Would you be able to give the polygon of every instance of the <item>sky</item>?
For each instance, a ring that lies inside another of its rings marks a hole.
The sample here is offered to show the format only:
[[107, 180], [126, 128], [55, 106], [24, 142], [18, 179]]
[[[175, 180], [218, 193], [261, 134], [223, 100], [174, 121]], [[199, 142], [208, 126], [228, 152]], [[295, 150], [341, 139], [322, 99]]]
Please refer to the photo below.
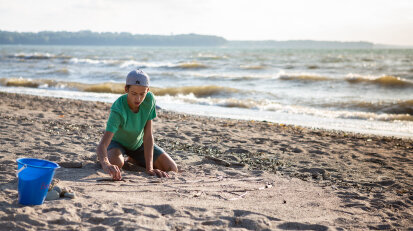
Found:
[[129, 32], [135, 34], [155, 34], [162, 35], [195, 33], [200, 34], [221, 36], [229, 40], [295, 40], [366, 41], [380, 44], [403, 45], [413, 46], [413, 0], [32, 0], [0, 0], [0, 30], [24, 32], [53, 31], [71, 31], [90, 30], [96, 32]]

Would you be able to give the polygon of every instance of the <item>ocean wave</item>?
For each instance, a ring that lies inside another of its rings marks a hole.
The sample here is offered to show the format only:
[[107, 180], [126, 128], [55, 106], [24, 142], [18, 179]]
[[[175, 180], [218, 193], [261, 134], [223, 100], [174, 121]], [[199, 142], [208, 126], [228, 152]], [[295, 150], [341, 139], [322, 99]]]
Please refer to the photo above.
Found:
[[204, 64], [197, 62], [184, 62], [180, 63], [160, 62], [146, 62], [133, 60], [129, 60], [103, 59], [104, 60], [85, 58], [71, 58], [70, 61], [75, 64], [82, 63], [97, 65], [120, 66], [118, 67], [125, 68], [129, 67], [138, 68], [163, 68], [186, 69], [201, 69], [208, 68], [208, 66]]
[[197, 62], [186, 62], [182, 63], [179, 63], [175, 65], [171, 66], [175, 68], [186, 69], [201, 69], [208, 68], [208, 66], [204, 64]]
[[352, 75], [350, 74], [346, 79], [347, 82], [354, 84], [364, 83], [365, 84], [372, 84], [379, 85], [385, 87], [413, 87], [413, 81], [394, 76], [388, 75], [383, 76], [379, 77], [370, 77], [364, 76]]
[[123, 61], [120, 66], [122, 68], [128, 67], [143, 68], [149, 68], [147, 67], [154, 68], [170, 67], [174, 67], [176, 66], [171, 63], [167, 62], [168, 63], [162, 62], [146, 62], [131, 60], [125, 60], [127, 61]]
[[184, 62], [180, 63], [162, 62], [144, 62], [132, 60], [127, 60], [129, 61], [123, 61], [121, 65], [119, 66], [122, 68], [129, 67], [148, 68], [146, 67], [155, 68], [164, 68], [183, 69], [202, 69], [207, 68], [209, 67], [205, 64], [197, 62]]
[[374, 62], [375, 60], [371, 58], [362, 58], [361, 60], [365, 62]]
[[0, 80], [0, 84], [4, 86], [24, 87], [37, 88], [41, 85], [38, 81], [34, 81], [30, 79], [16, 78], [1, 78]]
[[18, 53], [11, 55], [6, 56], [9, 58], [13, 58], [29, 60], [34, 59], [34, 60], [51, 59], [70, 59], [73, 57], [67, 55], [59, 54], [58, 55], [47, 53], [41, 53], [36, 52], [32, 53]]
[[283, 74], [279, 76], [279, 79], [284, 80], [302, 81], [323, 81], [334, 80], [333, 78], [325, 77], [327, 76], [314, 75], [308, 74], [310, 75], [304, 74]]
[[85, 58], [71, 58], [70, 61], [71, 62], [75, 64], [81, 63], [92, 64], [106, 64], [111, 63], [107, 60], [100, 60]]
[[229, 99], [225, 99], [217, 102], [216, 105], [219, 106], [233, 108], [238, 108], [253, 109], [257, 109], [257, 105], [255, 101], [251, 100], [247, 100]]
[[76, 88], [80, 89], [83, 91], [87, 92], [106, 93], [114, 93], [121, 94], [125, 93], [125, 89], [124, 91], [125, 84], [121, 83], [114, 83], [104, 82], [106, 83], [92, 84], [82, 84], [76, 83]]
[[355, 109], [360, 109], [367, 112], [383, 113], [392, 114], [404, 114], [413, 115], [413, 99], [411, 100], [401, 100], [394, 102], [385, 102], [381, 101], [377, 102], [355, 101], [345, 102], [334, 102], [320, 105], [326, 107], [330, 107], [337, 108], [354, 110]]
[[317, 65], [309, 65], [308, 64], [307, 69], [318, 69], [321, 67]]
[[[149, 90], [158, 96], [164, 96], [168, 95], [170, 96], [187, 95], [193, 95], [196, 97], [209, 97], [214, 96], [225, 95], [238, 92], [239, 90], [232, 88], [211, 85], [209, 86], [196, 86], [174, 87], [165, 88], [151, 87]], [[124, 83], [113, 83], [105, 82], [107, 83], [93, 84], [88, 84], [72, 83], [67, 86], [74, 87], [80, 90], [88, 92], [107, 93], [116, 93], [120, 94], [124, 93]]]
[[265, 69], [268, 67], [265, 65], [240, 65], [240, 68], [246, 70], [260, 70]]
[[35, 79], [13, 78], [0, 78], [0, 84], [4, 86], [22, 87], [35, 88], [40, 88], [65, 89], [81, 91], [87, 92], [108, 93], [116, 93], [120, 94], [124, 93], [124, 84], [118, 83], [113, 83], [105, 82], [107, 83], [90, 84], [75, 82], [60, 81], [45, 79]]
[[163, 96], [168, 95], [172, 96], [181, 95], [187, 95], [192, 94], [196, 96], [197, 97], [205, 97], [229, 94], [238, 92], [240, 91], [234, 88], [233, 88], [210, 85], [208, 86], [188, 86], [182, 87], [160, 88], [151, 88], [151, 91], [156, 95]]
[[118, 66], [121, 68], [126, 68], [130, 67], [135, 68], [149, 68], [147, 67], [154, 68], [173, 68], [180, 67], [180, 65], [175, 65], [171, 63], [167, 62], [148, 62], [132, 60], [112, 59], [105, 59], [99, 60], [101, 59], [81, 58], [72, 58], [71, 57], [70, 62], [75, 64], [82, 63], [96, 65]]
[[186, 73], [190, 76], [199, 77], [197, 78], [214, 79], [221, 79], [219, 80], [225, 79], [237, 81], [247, 80], [256, 79], [269, 79], [276, 78], [276, 75], [262, 74], [254, 74], [234, 73], [211, 73], [193, 72], [189, 72], [191, 73]]
[[207, 105], [212, 106], [216, 106], [232, 108], [256, 109], [258, 109], [257, 105], [260, 104], [258, 101], [252, 100], [243, 100], [231, 98], [216, 98], [206, 97], [200, 98], [191, 93], [186, 95], [180, 94], [173, 96], [169, 95], [159, 96], [161, 95], [156, 95], [164, 99], [168, 99], [168, 101], [174, 102], [180, 102], [192, 104]]
[[[76, 82], [58, 81], [46, 79], [35, 79], [13, 78], [0, 78], [0, 84], [4, 86], [24, 87], [35, 88], [50, 88], [69, 89], [87, 92], [106, 93], [111, 93], [124, 94], [124, 83], [107, 82], [101, 83], [91, 84]], [[239, 90], [234, 88], [225, 87], [210, 85], [208, 86], [193, 86], [177, 87], [163, 88], [151, 87], [150, 90], [156, 95], [163, 96], [168, 95], [172, 96], [181, 95], [188, 95], [192, 94], [198, 97], [208, 97], [213, 96], [226, 95], [239, 92]]]
[[338, 114], [337, 118], [350, 119], [372, 120], [381, 121], [413, 121], [413, 117], [412, 115], [404, 114], [389, 114], [385, 113], [381, 114], [372, 113], [360, 112], [343, 112], [339, 113], [335, 113]]
[[[209, 85], [211, 86], [192, 86], [161, 88], [151, 87], [150, 89], [156, 96], [163, 97], [169, 97], [174, 100], [182, 101], [193, 104], [211, 105], [232, 108], [240, 108], [257, 110], [281, 112], [294, 114], [311, 115], [321, 117], [333, 118], [352, 119], [383, 121], [413, 121], [413, 100], [408, 100], [393, 102], [379, 102], [375, 103], [359, 101], [327, 104], [321, 105], [323, 107], [332, 107], [330, 108], [323, 108], [311, 106], [293, 105], [286, 105], [269, 100], [245, 99], [234, 98], [231, 94], [240, 92], [240, 90], [228, 87]], [[109, 82], [93, 84], [74, 82], [59, 81], [44, 79], [0, 78], [0, 84], [4, 86], [35, 88], [44, 89], [44, 88], [79, 91], [82, 92], [109, 93], [124, 94], [124, 83], [119, 83]]]
[[267, 100], [259, 100], [243, 99], [243, 100], [231, 98], [199, 98], [192, 94], [182, 95], [171, 96], [167, 95], [170, 101], [180, 101], [185, 103], [205, 105], [226, 107], [231, 108], [240, 108], [256, 110], [269, 111], [292, 114], [308, 115], [326, 118], [356, 119], [363, 120], [388, 121], [413, 121], [413, 115], [405, 114], [378, 113], [347, 110], [331, 110], [311, 107], [296, 105], [285, 105], [275, 102], [271, 102]]
[[[332, 110], [310, 107], [295, 105], [268, 104], [264, 106], [265, 110], [272, 111], [277, 111], [294, 114], [312, 115], [312, 116], [332, 118], [351, 119], [367, 120], [384, 121], [413, 121], [413, 115], [407, 114], [397, 114], [374, 112], [368, 112], [349, 110], [345, 110], [341, 109], [337, 110]], [[258, 107], [261, 108], [261, 106]]]
[[221, 56], [221, 55], [210, 54], [206, 53], [199, 53], [197, 56], [197, 58], [207, 60], [218, 60], [227, 59], [228, 57], [224, 55]]
[[67, 68], [61, 68], [59, 69], [51, 70], [51, 71], [47, 73], [51, 74], [55, 74], [64, 75], [68, 75], [70, 74], [70, 70]]
[[325, 57], [320, 60], [323, 63], [338, 63], [347, 62], [351, 62], [351, 60], [340, 55], [341, 56], [331, 56]]

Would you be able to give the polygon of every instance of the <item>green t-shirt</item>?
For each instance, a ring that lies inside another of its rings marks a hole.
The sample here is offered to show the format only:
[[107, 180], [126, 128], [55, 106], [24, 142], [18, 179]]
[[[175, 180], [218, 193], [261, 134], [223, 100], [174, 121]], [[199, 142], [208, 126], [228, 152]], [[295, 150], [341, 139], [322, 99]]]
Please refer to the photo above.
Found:
[[123, 95], [116, 100], [112, 105], [110, 114], [107, 122], [106, 131], [114, 133], [113, 140], [118, 142], [123, 145], [126, 149], [131, 150], [135, 150], [142, 145], [143, 141], [144, 128], [148, 120], [153, 120], [156, 116], [156, 110], [155, 99], [153, 93], [148, 92], [144, 100], [139, 107], [138, 113], [134, 113], [129, 107], [127, 100], [127, 94]]

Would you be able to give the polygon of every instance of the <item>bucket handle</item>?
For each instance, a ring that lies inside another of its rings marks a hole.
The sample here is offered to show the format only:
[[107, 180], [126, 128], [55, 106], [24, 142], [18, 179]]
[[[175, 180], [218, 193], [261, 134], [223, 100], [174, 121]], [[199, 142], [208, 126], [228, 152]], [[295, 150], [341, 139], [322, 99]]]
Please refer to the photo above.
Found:
[[16, 176], [17, 178], [19, 174], [19, 173], [23, 171], [23, 170], [27, 168], [27, 165], [25, 164], [24, 163], [23, 167], [21, 167], [18, 171], [17, 169]]

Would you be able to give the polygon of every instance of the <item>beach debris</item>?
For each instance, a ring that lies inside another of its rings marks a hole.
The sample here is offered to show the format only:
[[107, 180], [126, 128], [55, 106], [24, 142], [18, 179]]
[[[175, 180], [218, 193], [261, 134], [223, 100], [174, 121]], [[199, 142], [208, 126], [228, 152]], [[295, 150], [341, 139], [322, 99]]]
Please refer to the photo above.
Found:
[[103, 181], [114, 182], [121, 181], [126, 182], [126, 180], [125, 179], [115, 180], [112, 178], [101, 178], [103, 179], [98, 179], [95, 181], [99, 182]]
[[60, 162], [58, 163], [61, 167], [68, 168], [81, 168], [83, 167], [83, 163], [81, 162]]
[[73, 192], [65, 192], [63, 196], [69, 198], [74, 199], [75, 197], [75, 193]]
[[233, 167], [237, 167], [242, 168], [247, 167], [247, 164], [239, 162], [230, 162], [232, 168]]
[[266, 181], [266, 185], [263, 187], [258, 188], [259, 190], [263, 190], [268, 188], [272, 188], [273, 186], [271, 183], [267, 182]]
[[205, 156], [206, 159], [212, 160], [216, 163], [220, 165], [226, 166], [227, 167], [231, 166], [231, 163], [227, 161], [214, 157], [210, 156]]
[[75, 198], [75, 193], [69, 188], [65, 187], [61, 187], [57, 185], [60, 181], [59, 179], [55, 178], [54, 178], [51, 183], [49, 187], [48, 192], [46, 196], [45, 200], [49, 201], [52, 200], [56, 200], [62, 197], [64, 197], [71, 198], [71, 199]]
[[72, 190], [66, 187], [64, 187], [61, 189], [60, 196], [63, 197], [66, 192], [72, 192]]
[[246, 196], [248, 192], [244, 192], [244, 193], [240, 195], [237, 197], [231, 198], [226, 200], [234, 201], [233, 200], [243, 199], [245, 196], [245, 194]]
[[54, 190], [51, 190], [50, 192], [49, 190], [46, 196], [46, 200], [48, 201], [52, 200], [56, 200], [60, 198], [60, 196], [58, 192]]
[[161, 179], [155, 179], [157, 180], [152, 180], [147, 183], [161, 183], [165, 182]]
[[67, 187], [65, 187], [61, 189], [60, 196], [61, 197], [71, 198], [71, 199], [75, 198], [75, 192], [73, 192], [73, 190]]
[[62, 192], [62, 190], [59, 186], [55, 186], [54, 185], [53, 190], [58, 192], [59, 194], [59, 196]]
[[203, 193], [203, 191], [199, 191], [197, 192], [192, 196], [195, 197], [201, 197]]
[[52, 179], [52, 180], [49, 186], [48, 191], [50, 191], [58, 184], [60, 180], [56, 178]]
[[401, 190], [396, 190], [396, 192], [398, 195], [402, 195], [408, 193], [408, 190], [404, 189], [399, 189]]

